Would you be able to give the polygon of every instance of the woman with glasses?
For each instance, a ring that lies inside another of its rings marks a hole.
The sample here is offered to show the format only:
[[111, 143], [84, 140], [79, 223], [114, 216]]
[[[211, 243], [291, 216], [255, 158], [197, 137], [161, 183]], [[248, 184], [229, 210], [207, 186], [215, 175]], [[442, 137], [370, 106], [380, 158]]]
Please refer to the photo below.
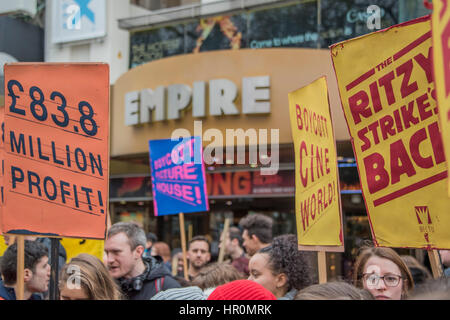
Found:
[[414, 288], [414, 284], [412, 276], [408, 268], [399, 255], [392, 248], [378, 247], [363, 247], [355, 262], [353, 277], [354, 286], [367, 289], [378, 300], [397, 300], [406, 299], [408, 292]]

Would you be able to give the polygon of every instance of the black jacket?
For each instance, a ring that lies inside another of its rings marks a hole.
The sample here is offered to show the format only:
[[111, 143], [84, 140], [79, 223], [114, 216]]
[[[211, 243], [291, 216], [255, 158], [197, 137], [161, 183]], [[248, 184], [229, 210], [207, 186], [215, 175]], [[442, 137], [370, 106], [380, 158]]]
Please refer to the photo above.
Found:
[[172, 288], [178, 288], [182, 286], [172, 277], [170, 272], [164, 264], [161, 257], [156, 256], [154, 257], [143, 257], [143, 261], [146, 266], [146, 270], [140, 275], [131, 279], [120, 278], [119, 281], [123, 294], [130, 300], [148, 300], [160, 291], [163, 291]]

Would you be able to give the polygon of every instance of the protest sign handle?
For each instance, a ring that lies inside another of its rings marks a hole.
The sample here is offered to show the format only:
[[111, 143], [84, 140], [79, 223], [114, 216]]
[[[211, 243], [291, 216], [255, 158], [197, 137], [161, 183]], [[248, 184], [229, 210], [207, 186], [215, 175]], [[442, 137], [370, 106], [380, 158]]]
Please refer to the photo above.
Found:
[[435, 250], [427, 250], [428, 252], [428, 256], [429, 258], [433, 276], [434, 280], [435, 279], [442, 277], [443, 272], [440, 260], [438, 254], [439, 253]]
[[24, 244], [25, 246], [24, 240], [24, 236], [20, 235], [16, 235], [17, 247], [17, 276], [16, 299], [19, 300], [24, 300]]
[[177, 276], [178, 258], [179, 257], [174, 256], [172, 259], [172, 266], [171, 264], [172, 268], [172, 274], [173, 276]]
[[59, 239], [57, 238], [51, 238], [51, 250], [50, 259], [51, 269], [49, 289], [49, 299], [52, 300], [59, 300], [58, 285], [58, 271], [59, 265], [58, 267], [59, 253]]
[[183, 264], [184, 274], [184, 278], [189, 281], [187, 266], [187, 262], [186, 243], [185, 226], [184, 219], [184, 215], [183, 213], [179, 213], [180, 228], [181, 238], [181, 243], [183, 254]]
[[224, 227], [221, 239], [219, 255], [218, 260], [219, 263], [222, 263], [224, 258], [225, 250], [225, 239], [227, 235], [229, 227], [230, 222], [230, 218], [225, 218]]
[[188, 243], [189, 243], [193, 236], [193, 226], [194, 225], [190, 224], [188, 226]]
[[326, 283], [327, 281], [327, 274], [326, 255], [326, 251], [318, 251], [318, 266], [319, 280], [319, 284]]
[[112, 224], [111, 221], [111, 214], [110, 216], [111, 209], [107, 211], [107, 216], [106, 227], [107, 231], [108, 231]]
[[8, 235], [9, 237], [9, 244], [8, 246], [15, 243], [16, 241], [16, 236], [14, 235]]

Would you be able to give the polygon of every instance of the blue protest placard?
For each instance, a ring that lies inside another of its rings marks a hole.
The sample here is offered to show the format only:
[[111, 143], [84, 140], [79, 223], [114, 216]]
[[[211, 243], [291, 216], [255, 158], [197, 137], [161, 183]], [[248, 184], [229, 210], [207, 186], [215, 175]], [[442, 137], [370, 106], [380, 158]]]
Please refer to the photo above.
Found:
[[155, 216], [169, 215], [174, 214], [209, 211], [209, 206], [206, 187], [205, 173], [202, 154], [201, 137], [195, 137], [181, 138], [176, 140], [166, 139], [149, 141], [150, 160], [153, 200]]

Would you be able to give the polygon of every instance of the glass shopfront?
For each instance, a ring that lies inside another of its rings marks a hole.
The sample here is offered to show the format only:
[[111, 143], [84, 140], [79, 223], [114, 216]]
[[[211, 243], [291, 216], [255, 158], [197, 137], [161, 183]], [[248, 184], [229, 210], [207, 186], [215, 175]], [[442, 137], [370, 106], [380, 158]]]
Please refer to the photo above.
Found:
[[[419, 0], [302, 0], [274, 5], [267, 8], [260, 8], [216, 16], [203, 19], [193, 19], [181, 23], [171, 24], [161, 27], [131, 32], [130, 37], [130, 68], [155, 60], [177, 55], [217, 50], [235, 50], [247, 48], [255, 49], [291, 47], [304, 48], [326, 48], [335, 43], [372, 32], [378, 29], [375, 18], [379, 17], [380, 22], [379, 29], [383, 29], [430, 13], [423, 5], [423, 1]], [[368, 13], [367, 8], [372, 5], [376, 5], [379, 11]]]
[[[194, 117], [184, 114], [182, 119], [141, 124], [131, 127], [123, 124], [123, 104], [125, 93], [175, 83], [187, 83], [191, 86], [194, 81], [206, 81], [215, 77], [235, 78], [237, 70], [221, 70], [218, 76], [203, 66], [211, 65], [210, 54], [202, 56], [201, 67], [190, 69], [185, 66], [193, 63], [195, 55], [186, 54], [218, 50], [260, 49], [289, 47], [294, 48], [326, 48], [331, 44], [375, 31], [368, 27], [367, 7], [375, 3], [380, 9], [380, 27], [384, 28], [430, 13], [423, 6], [422, 1], [410, 0], [322, 0], [309, 1], [295, 1], [274, 6], [202, 19], [193, 19], [146, 30], [130, 31], [130, 70], [113, 89], [113, 108], [119, 108], [113, 115], [113, 143], [110, 196], [112, 222], [133, 220], [142, 225], [145, 230], [157, 234], [159, 239], [168, 243], [172, 249], [180, 248], [180, 229], [178, 215], [155, 217], [153, 211], [150, 171], [145, 147], [150, 139], [168, 138], [172, 129], [192, 126]], [[276, 175], [261, 177], [258, 166], [226, 164], [206, 166], [206, 182], [209, 196], [210, 212], [185, 214], [185, 230], [188, 240], [196, 235], [207, 235], [212, 243], [213, 258], [218, 256], [218, 244], [225, 219], [230, 217], [232, 225], [237, 225], [242, 217], [253, 212], [263, 213], [273, 218], [274, 222], [273, 232], [275, 236], [288, 233], [296, 234], [294, 151], [290, 131], [288, 139], [280, 142], [280, 169]], [[337, 134], [337, 143], [345, 249], [344, 253], [327, 253], [328, 280], [349, 279], [357, 249], [366, 240], [372, 240], [358, 175], [350, 140], [341, 141]], [[218, 128], [224, 132], [225, 128], [233, 128], [258, 125], [262, 128], [279, 128], [281, 133], [289, 129], [285, 124], [289, 122], [287, 114], [283, 108], [287, 101], [273, 98], [273, 113], [250, 117], [246, 115], [223, 115], [214, 120], [212, 116], [203, 118], [205, 128]], [[287, 92], [301, 86], [303, 78], [292, 78], [292, 70], [302, 70], [298, 73], [312, 81], [322, 62], [308, 62], [287, 68], [277, 66], [290, 49], [279, 53], [275, 60], [266, 63], [267, 70], [259, 68], [257, 72], [271, 74], [272, 79], [280, 79], [271, 83], [271, 95], [281, 94], [283, 99], [287, 98]], [[164, 80], [156, 80], [148, 75], [159, 69], [164, 61], [153, 64], [148, 62], [182, 55], [184, 60], [170, 59], [173, 70], [164, 75]], [[335, 131], [338, 126], [346, 126], [344, 118], [336, 118], [337, 98], [337, 89], [330, 86], [330, 101]], [[298, 61], [314, 56], [318, 60], [323, 61], [329, 57], [328, 52], [322, 56], [324, 50], [305, 50], [305, 56]], [[272, 50], [258, 52], [258, 60], [265, 54]], [[244, 71], [239, 70], [239, 77], [247, 76]], [[218, 53], [216, 60], [226, 58]], [[248, 64], [252, 59], [241, 58]], [[314, 70], [308, 69], [311, 65], [317, 66]], [[412, 254], [411, 250], [405, 250], [405, 254]], [[251, 71], [249, 76], [255, 76], [255, 71]], [[276, 71], [281, 74], [276, 78]]]

